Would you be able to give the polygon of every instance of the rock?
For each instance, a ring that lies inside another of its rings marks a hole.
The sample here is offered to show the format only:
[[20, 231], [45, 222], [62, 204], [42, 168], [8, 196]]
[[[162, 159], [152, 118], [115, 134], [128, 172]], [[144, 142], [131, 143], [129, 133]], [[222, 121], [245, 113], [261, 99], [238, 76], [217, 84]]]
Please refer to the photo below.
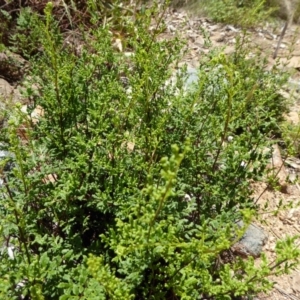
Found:
[[[254, 224], [250, 224], [243, 236], [237, 243], [233, 245], [231, 249], [233, 253], [242, 257], [249, 257], [247, 256], [259, 257], [262, 251], [262, 249], [266, 242], [268, 238], [266, 233], [265, 233], [263, 229]], [[239, 226], [243, 226], [243, 222], [241, 220], [238, 224]]]
[[287, 88], [291, 91], [296, 91], [298, 94], [300, 90], [300, 84], [299, 80], [297, 80], [290, 78], [287, 83]]
[[300, 159], [299, 159], [295, 157], [287, 157], [285, 160], [285, 164], [286, 164], [290, 167], [294, 169], [296, 171], [300, 171]]
[[212, 32], [219, 30], [220, 30], [222, 25], [218, 24], [212, 24], [214, 25], [210, 25], [209, 24], [208, 29]]
[[[0, 150], [0, 160], [7, 159], [15, 157], [14, 156], [11, 152], [3, 150]], [[9, 171], [7, 172], [11, 171], [12, 167], [11, 163], [9, 162], [8, 161], [4, 168], [4, 171]]]
[[11, 95], [13, 92], [13, 87], [5, 80], [0, 78], [0, 93], [1, 97], [5, 98], [11, 96]]
[[239, 30], [234, 27], [230, 25], [227, 25], [225, 28], [226, 32], [227, 31], [239, 32]]
[[198, 70], [194, 68], [188, 68], [187, 71], [187, 79], [185, 83], [186, 87], [187, 88], [191, 87], [194, 84], [198, 82]]
[[299, 223], [300, 217], [300, 208], [292, 208], [288, 213], [286, 217], [286, 219], [290, 220], [293, 224], [295, 222]]
[[[299, 68], [300, 64], [300, 60], [298, 56], [294, 56], [290, 58], [288, 58], [284, 57], [279, 60], [280, 62], [282, 67], [284, 67], [288, 69], [295, 69]], [[289, 80], [290, 82], [294, 80]], [[299, 86], [299, 81], [297, 83]]]
[[286, 115], [284, 115], [286, 121], [294, 125], [298, 125], [299, 123], [299, 114], [297, 112], [293, 111], [291, 112], [290, 112]]
[[19, 55], [11, 52], [9, 51], [5, 51], [0, 53], [0, 75], [6, 79], [11, 82], [15, 82], [21, 80], [23, 77], [27, 68], [28, 68], [28, 62]]
[[5, 106], [4, 103], [11, 102], [16, 102], [20, 100], [21, 96], [19, 91], [12, 86], [5, 80], [0, 78], [0, 107], [2, 110]]
[[[198, 82], [198, 71], [197, 69], [190, 66], [188, 66], [187, 69], [186, 73], [184, 77], [184, 89], [187, 90], [193, 87], [193, 83], [194, 84]], [[180, 71], [175, 71], [169, 80], [167, 80], [166, 85], [175, 85], [177, 78], [177, 74], [180, 74]], [[182, 65], [179, 66], [182, 67]]]
[[194, 43], [195, 46], [200, 47], [200, 48], [205, 46], [205, 41], [203, 37], [199, 36], [195, 38], [193, 43]]
[[19, 91], [20, 90], [15, 89], [5, 80], [0, 78], [0, 127], [2, 127], [6, 126], [6, 116], [7, 118], [5, 111], [10, 108], [13, 104], [19, 102], [21, 99], [21, 95]]
[[[6, 178], [13, 168], [14, 167], [14, 163], [10, 160], [14, 155], [10, 152], [4, 150], [0, 150], [0, 161], [5, 159], [9, 159], [6, 163], [3, 169], [3, 170], [6, 175]], [[2, 188], [4, 183], [4, 181], [1, 177], [0, 182], [0, 188]], [[1, 146], [3, 146], [2, 144]]]
[[[296, 180], [297, 178], [296, 176], [294, 177], [295, 174], [289, 174], [289, 179], [290, 185], [287, 186], [287, 194], [292, 195], [299, 195], [299, 190], [297, 186], [299, 184], [296, 181]], [[295, 181], [296, 183], [295, 185]]]
[[26, 114], [28, 114], [28, 117], [35, 126], [39, 121], [40, 118], [44, 116], [44, 109], [39, 105], [36, 106], [33, 110], [29, 116], [28, 109], [28, 104], [27, 106], [26, 104], [21, 107], [21, 111]]
[[225, 42], [226, 38], [224, 33], [218, 33], [220, 34], [216, 34], [214, 37], [214, 40], [218, 43], [220, 43]]
[[[292, 97], [292, 93], [291, 93], [289, 88], [287, 86], [287, 90], [289, 91], [285, 91], [284, 89], [281, 89], [278, 91], [281, 96], [286, 99], [291, 99]], [[284, 117], [286, 118], [286, 116], [284, 113]]]

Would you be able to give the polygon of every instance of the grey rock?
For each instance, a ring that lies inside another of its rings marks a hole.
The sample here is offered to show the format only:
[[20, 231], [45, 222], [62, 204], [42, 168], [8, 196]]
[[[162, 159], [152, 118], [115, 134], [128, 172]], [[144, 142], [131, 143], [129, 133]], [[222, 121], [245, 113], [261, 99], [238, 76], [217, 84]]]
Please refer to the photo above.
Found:
[[187, 89], [191, 87], [192, 87], [192, 85], [198, 82], [198, 70], [194, 68], [188, 68], [187, 71], [187, 78], [185, 82], [185, 86]]
[[296, 91], [298, 94], [300, 91], [300, 81], [298, 80], [296, 80], [291, 78], [288, 80], [287, 87], [293, 91]]
[[[0, 157], [0, 161], [5, 159], [9, 159], [8, 160], [5, 164], [3, 171], [4, 171], [3, 175], [8, 179], [10, 173], [15, 166], [14, 161], [13, 163], [12, 159], [14, 156], [11, 152], [3, 150], [0, 150]], [[0, 178], [0, 188], [2, 188], [4, 183], [4, 182], [3, 178]], [[4, 146], [0, 144], [0, 149]]]
[[[190, 90], [190, 89], [194, 87], [192, 86], [198, 82], [198, 71], [196, 68], [190, 67], [188, 66], [185, 74], [184, 75], [183, 81], [184, 83], [184, 89], [185, 91]], [[180, 72], [182, 71], [177, 71], [173, 73], [170, 79], [166, 82], [166, 86], [169, 85], [175, 85], [177, 79], [177, 75], [182, 73]]]
[[[262, 249], [266, 242], [268, 238], [268, 237], [264, 230], [258, 226], [254, 224], [250, 224], [246, 231], [242, 237], [236, 244], [232, 246], [232, 251], [236, 254], [243, 257], [253, 256], [254, 257], [259, 257], [262, 251]], [[238, 226], [243, 226], [243, 222], [241, 220], [238, 224]]]
[[2, 150], [0, 150], [0, 159], [3, 159], [8, 157], [12, 157], [12, 154], [10, 152]]

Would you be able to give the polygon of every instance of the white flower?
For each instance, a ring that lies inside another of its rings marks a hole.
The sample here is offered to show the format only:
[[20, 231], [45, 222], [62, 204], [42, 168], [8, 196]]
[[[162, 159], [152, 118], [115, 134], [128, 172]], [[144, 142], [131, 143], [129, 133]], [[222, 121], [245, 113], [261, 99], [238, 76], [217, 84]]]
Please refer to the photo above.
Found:
[[13, 246], [9, 246], [7, 249], [8, 253], [8, 256], [11, 258], [9, 259], [14, 259], [14, 252], [13, 254], [14, 247]]
[[24, 287], [26, 282], [27, 281], [23, 280], [19, 282], [16, 286], [17, 289], [20, 288]]
[[187, 194], [186, 195], [185, 193], [184, 200], [188, 202], [191, 201], [191, 196]]

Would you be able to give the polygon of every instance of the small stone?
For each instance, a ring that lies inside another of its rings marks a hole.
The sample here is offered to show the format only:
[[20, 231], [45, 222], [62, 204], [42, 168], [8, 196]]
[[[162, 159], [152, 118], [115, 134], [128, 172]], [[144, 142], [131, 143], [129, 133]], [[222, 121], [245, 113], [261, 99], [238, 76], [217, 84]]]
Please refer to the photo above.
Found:
[[216, 39], [216, 42], [220, 43], [225, 41], [225, 36], [220, 36], [220, 37]]
[[298, 220], [296, 219], [300, 219], [300, 208], [293, 208], [288, 212], [287, 217], [287, 218], [293, 221]]
[[175, 26], [171, 25], [169, 25], [168, 28], [169, 32], [175, 32], [176, 30]]
[[298, 125], [299, 123], [299, 114], [297, 112], [293, 111], [291, 112], [290, 112], [286, 115], [285, 116], [286, 121], [287, 121], [292, 124], [294, 125]]
[[11, 101], [16, 102], [21, 98], [20, 93], [17, 89], [15, 89], [5, 80], [0, 78], [0, 100], [2, 110], [5, 106], [4, 102]]
[[226, 31], [240, 32], [239, 31], [239, 30], [234, 27], [230, 25], [227, 25], [226, 27]]
[[2, 52], [0, 54], [0, 74], [5, 78], [10, 81], [17, 81], [23, 78], [25, 72], [28, 67], [28, 62], [23, 58], [19, 55], [14, 53], [7, 50], [8, 51]]
[[292, 157], [287, 157], [285, 160], [285, 164], [286, 164], [290, 167], [297, 171], [299, 171], [300, 169], [300, 160], [298, 158]]
[[212, 30], [212, 32], [217, 30], [220, 29], [220, 25], [216, 24], [214, 25], [209, 25], [208, 27], [211, 32]]
[[[242, 256], [243, 257], [251, 256], [255, 257], [259, 257], [262, 251], [262, 249], [266, 242], [268, 238], [267, 235], [264, 230], [256, 225], [252, 224], [250, 224], [243, 236], [238, 243], [237, 243], [232, 247], [232, 251], [238, 255]], [[243, 222], [239, 222], [238, 224], [239, 226], [243, 226]]]
[[205, 43], [204, 39], [203, 38], [199, 36], [200, 37], [195, 38], [194, 43], [196, 46], [203, 47]]
[[271, 242], [275, 242], [275, 240], [276, 240], [274, 236], [270, 236], [269, 241]]
[[[289, 173], [288, 178], [290, 183], [294, 183], [297, 179], [298, 175], [295, 173]], [[290, 192], [288, 193], [292, 194], [292, 192]]]

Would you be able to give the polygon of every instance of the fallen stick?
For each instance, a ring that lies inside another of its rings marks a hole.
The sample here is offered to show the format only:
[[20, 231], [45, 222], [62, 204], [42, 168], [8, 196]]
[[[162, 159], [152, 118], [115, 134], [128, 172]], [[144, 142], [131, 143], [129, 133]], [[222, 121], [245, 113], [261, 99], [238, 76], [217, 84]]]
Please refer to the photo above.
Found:
[[287, 29], [289, 21], [286, 21], [286, 22], [280, 35], [280, 37], [278, 41], [276, 49], [273, 55], [273, 59], [277, 59], [275, 58], [277, 57], [280, 46], [281, 43], [283, 39]]

